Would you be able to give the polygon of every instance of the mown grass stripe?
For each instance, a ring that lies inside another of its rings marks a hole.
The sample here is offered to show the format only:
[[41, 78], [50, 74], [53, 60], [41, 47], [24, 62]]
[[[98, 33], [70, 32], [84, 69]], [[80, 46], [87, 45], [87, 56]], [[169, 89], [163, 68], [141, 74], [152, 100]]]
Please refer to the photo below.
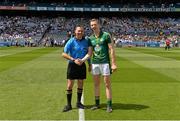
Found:
[[18, 47], [0, 47], [0, 50], [3, 50], [14, 49]]
[[[40, 57], [36, 58], [32, 60], [17, 66], [4, 71], [0, 73], [0, 84], [15, 84], [19, 83], [20, 84], [24, 83], [26, 84], [33, 83], [37, 83], [39, 84], [49, 82], [47, 81], [51, 80], [50, 83], [58, 83], [61, 79], [64, 83], [66, 79], [65, 73], [66, 73], [67, 64], [66, 60], [62, 57], [60, 55], [61, 50], [59, 49], [57, 50], [52, 52], [44, 55]], [[59, 76], [61, 77], [59, 80]]]
[[152, 83], [169, 82], [180, 82], [163, 74], [157, 72], [152, 69], [145, 67], [123, 57], [119, 57], [118, 55], [117, 60], [118, 68], [119, 68], [117, 73], [113, 74], [112, 78], [113, 82], [128, 83]]
[[5, 56], [11, 55], [19, 53], [26, 52], [34, 50], [39, 49], [38, 47], [32, 47], [34, 48], [30, 47], [15, 47], [17, 48], [12, 48], [0, 50], [0, 57]]
[[155, 55], [158, 56], [168, 58], [179, 60], [180, 60], [180, 48], [175, 48], [174, 50], [174, 48], [169, 51], [165, 51], [164, 48], [126, 48], [127, 50], [131, 50], [142, 53]]
[[[160, 74], [164, 75], [164, 77], [169, 77], [172, 79], [170, 80], [175, 80], [180, 81], [180, 74], [179, 76], [180, 70], [180, 61], [178, 61], [174, 59], [166, 58], [159, 56], [151, 54], [146, 54], [139, 52], [131, 50], [123, 49], [119, 49], [121, 50], [117, 50], [117, 55], [118, 55], [134, 63], [144, 67], [153, 71]], [[141, 60], [137, 59], [139, 58], [140, 55], [142, 58]], [[162, 80], [160, 77], [157, 77], [157, 79]], [[146, 58], [151, 58], [151, 60], [147, 60]]]
[[26, 52], [19, 53], [11, 55], [4, 56], [0, 57], [0, 72], [6, 70], [10, 68], [12, 68], [19, 65], [28, 62], [26, 61], [30, 61], [41, 56], [51, 52], [57, 50], [57, 48], [41, 48], [39, 49], [38, 49]]
[[72, 101], [73, 110], [67, 113], [62, 113], [63, 108], [66, 103], [66, 97], [65, 99], [66, 91], [66, 75], [67, 61], [59, 54], [62, 52], [62, 48], [58, 48], [58, 49], [42, 56], [34, 59], [25, 63], [4, 71], [0, 73], [0, 110], [0, 119], [9, 120], [67, 120], [78, 120], [78, 109], [74, 108], [76, 104], [76, 95], [75, 91], [77, 87], [75, 83], [74, 87], [74, 91]]

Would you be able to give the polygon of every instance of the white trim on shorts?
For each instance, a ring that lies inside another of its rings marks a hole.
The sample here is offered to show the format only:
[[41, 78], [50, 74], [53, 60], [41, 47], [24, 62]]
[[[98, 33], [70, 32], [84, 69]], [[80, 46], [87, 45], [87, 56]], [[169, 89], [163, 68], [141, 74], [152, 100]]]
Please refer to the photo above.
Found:
[[92, 74], [95, 75], [100, 75], [100, 74], [104, 76], [110, 75], [110, 67], [109, 63], [105, 63], [101, 64], [92, 64]]

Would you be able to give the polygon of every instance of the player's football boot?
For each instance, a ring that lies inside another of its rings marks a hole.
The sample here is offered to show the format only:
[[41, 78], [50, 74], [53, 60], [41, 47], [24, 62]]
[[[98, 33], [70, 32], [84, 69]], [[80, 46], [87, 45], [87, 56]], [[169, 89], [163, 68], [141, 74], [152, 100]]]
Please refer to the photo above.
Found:
[[106, 112], [111, 113], [112, 111], [112, 107], [107, 106], [107, 108]]
[[99, 105], [93, 105], [95, 106], [91, 107], [91, 110], [95, 110], [100, 108]]

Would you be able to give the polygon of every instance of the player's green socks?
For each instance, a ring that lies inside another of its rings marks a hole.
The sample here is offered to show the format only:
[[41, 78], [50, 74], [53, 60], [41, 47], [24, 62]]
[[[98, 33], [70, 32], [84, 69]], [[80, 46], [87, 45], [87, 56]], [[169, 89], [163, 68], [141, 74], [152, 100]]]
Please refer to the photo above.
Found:
[[112, 107], [112, 99], [108, 99], [107, 104], [108, 107]]
[[100, 100], [99, 96], [95, 96], [95, 102], [96, 106], [99, 106], [100, 104]]
[[67, 90], [67, 105], [71, 106], [72, 93], [72, 90]]

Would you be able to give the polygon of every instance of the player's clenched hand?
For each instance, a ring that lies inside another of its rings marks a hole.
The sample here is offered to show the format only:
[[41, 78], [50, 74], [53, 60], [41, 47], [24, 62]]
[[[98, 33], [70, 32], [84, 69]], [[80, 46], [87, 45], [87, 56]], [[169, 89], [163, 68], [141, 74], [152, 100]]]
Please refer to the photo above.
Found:
[[114, 64], [112, 64], [111, 68], [113, 73], [114, 72], [117, 70], [117, 66]]

